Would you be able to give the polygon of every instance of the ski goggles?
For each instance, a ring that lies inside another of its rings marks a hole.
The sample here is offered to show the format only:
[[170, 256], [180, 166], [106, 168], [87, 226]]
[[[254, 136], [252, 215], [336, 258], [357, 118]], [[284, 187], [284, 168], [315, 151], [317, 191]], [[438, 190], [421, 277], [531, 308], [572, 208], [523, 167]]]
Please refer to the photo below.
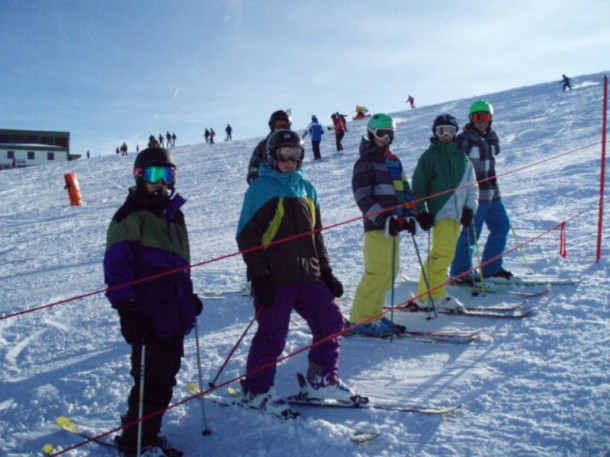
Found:
[[295, 146], [287, 146], [281, 147], [276, 149], [276, 155], [278, 160], [284, 162], [290, 161], [297, 162], [301, 161], [303, 157], [303, 152], [302, 148]]
[[471, 117], [472, 121], [477, 122], [491, 122], [493, 117], [491, 113], [483, 112], [476, 112], [471, 115]]
[[176, 169], [172, 167], [158, 166], [149, 166], [151, 167], [139, 168], [134, 169], [134, 173], [135, 175], [143, 178], [146, 182], [153, 184], [163, 181], [167, 185], [171, 185], [175, 183], [176, 175]]
[[275, 122], [275, 129], [289, 129], [291, 126], [291, 124], [286, 120], [280, 119]]
[[395, 135], [395, 131], [392, 129], [375, 129], [373, 132], [374, 137], [379, 140], [382, 141], [386, 141], [391, 140], [393, 139]]
[[434, 132], [437, 137], [448, 136], [452, 137], [456, 135], [457, 130], [455, 126], [451, 125], [440, 125], [436, 127]]

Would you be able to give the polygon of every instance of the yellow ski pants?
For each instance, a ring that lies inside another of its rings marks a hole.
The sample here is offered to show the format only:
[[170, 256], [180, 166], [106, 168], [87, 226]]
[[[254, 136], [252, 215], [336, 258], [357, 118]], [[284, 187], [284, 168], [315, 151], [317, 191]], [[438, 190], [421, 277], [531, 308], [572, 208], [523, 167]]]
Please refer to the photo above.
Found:
[[[461, 225], [458, 221], [451, 219], [443, 219], [433, 225], [432, 244], [431, 251], [424, 265], [424, 271], [428, 280], [431, 289], [447, 281], [447, 271], [454, 258], [458, 238], [460, 233]], [[435, 299], [445, 297], [446, 293], [446, 286], [443, 286], [431, 292], [432, 298]], [[418, 288], [418, 295], [428, 291], [423, 273], [420, 277]], [[420, 297], [420, 300], [429, 300], [429, 295], [426, 293]]]
[[[386, 237], [383, 230], [373, 230], [365, 233], [364, 252], [364, 262], [365, 272], [361, 279], [356, 291], [350, 317], [351, 322], [358, 323], [382, 312], [385, 302], [385, 294], [391, 289], [393, 281], [398, 273], [400, 265], [400, 236], [392, 237]], [[394, 266], [392, 262], [392, 254], [394, 254]]]

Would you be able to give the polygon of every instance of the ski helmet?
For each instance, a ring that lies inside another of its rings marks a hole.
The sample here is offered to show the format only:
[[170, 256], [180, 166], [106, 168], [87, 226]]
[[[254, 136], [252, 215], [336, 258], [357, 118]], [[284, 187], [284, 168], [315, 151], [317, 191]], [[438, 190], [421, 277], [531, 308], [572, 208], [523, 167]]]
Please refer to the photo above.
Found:
[[288, 128], [290, 128], [292, 124], [292, 119], [290, 113], [284, 110], [277, 110], [271, 114], [268, 124], [271, 131], [275, 131], [276, 125], [275, 127], [276, 122], [282, 120], [288, 123]]
[[459, 126], [455, 117], [449, 114], [443, 114], [436, 117], [433, 123], [432, 131], [436, 136], [436, 128], [439, 126], [451, 126], [455, 127], [455, 131], [458, 132]]
[[378, 130], [396, 130], [396, 125], [394, 119], [389, 114], [381, 113], [377, 113], [372, 116], [369, 120], [367, 125], [368, 137], [370, 141], [374, 141], [375, 131]]
[[[142, 188], [145, 182], [142, 174], [142, 170], [148, 167], [152, 167], [156, 166], [161, 167], [176, 168], [176, 165], [172, 155], [169, 151], [163, 148], [153, 147], [151, 148], [147, 148], [141, 151], [136, 157], [134, 164], [133, 174], [138, 188]], [[174, 183], [169, 183], [167, 187], [170, 189], [174, 190]]]
[[298, 133], [287, 129], [281, 129], [270, 134], [267, 141], [267, 152], [269, 163], [272, 168], [277, 169], [277, 160], [278, 162], [277, 152], [279, 148], [288, 147], [295, 147], [300, 149], [300, 156], [297, 165], [297, 169], [300, 169], [304, 155], [304, 141]]
[[470, 106], [469, 113], [469, 117], [471, 117], [473, 113], [479, 112], [483, 112], [491, 114], [493, 117], [493, 106], [488, 102], [484, 100], [480, 100], [475, 102]]

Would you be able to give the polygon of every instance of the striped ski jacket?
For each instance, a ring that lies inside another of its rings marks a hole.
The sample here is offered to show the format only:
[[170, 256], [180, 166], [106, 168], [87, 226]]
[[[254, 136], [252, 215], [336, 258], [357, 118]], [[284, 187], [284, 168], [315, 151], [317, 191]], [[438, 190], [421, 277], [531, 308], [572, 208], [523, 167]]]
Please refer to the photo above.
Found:
[[475, 170], [477, 181], [479, 181], [479, 202], [492, 202], [500, 200], [501, 195], [496, 176], [495, 161], [495, 156], [500, 153], [499, 140], [495, 131], [490, 128], [484, 133], [480, 132], [470, 122], [457, 137], [456, 141], [461, 149], [466, 153], [472, 162]]
[[363, 220], [365, 233], [372, 230], [385, 230], [385, 219], [391, 215], [398, 215], [411, 216], [415, 214], [411, 206], [378, 213], [385, 209], [389, 209], [413, 200], [412, 192], [399, 159], [391, 153], [389, 147], [377, 147], [374, 143], [363, 137], [359, 148], [360, 158], [354, 163], [352, 179], [352, 189], [355, 200], [363, 215], [367, 216]]

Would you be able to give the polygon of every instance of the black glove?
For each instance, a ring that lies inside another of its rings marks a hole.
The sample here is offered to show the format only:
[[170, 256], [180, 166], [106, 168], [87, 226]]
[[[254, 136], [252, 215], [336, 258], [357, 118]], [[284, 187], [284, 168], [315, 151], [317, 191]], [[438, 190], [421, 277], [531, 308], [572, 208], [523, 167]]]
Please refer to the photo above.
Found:
[[420, 226], [424, 231], [428, 231], [434, 224], [434, 219], [431, 214], [426, 211], [420, 211], [416, 216], [416, 218]]
[[413, 217], [403, 218], [404, 231], [405, 229], [409, 234], [414, 235], [416, 234], [416, 224], [415, 219], [411, 218]]
[[197, 294], [193, 294], [192, 298], [193, 300], [193, 304], [195, 308], [195, 312], [196, 316], [198, 316], [202, 313], [203, 309], [203, 303], [199, 296]]
[[251, 280], [252, 290], [255, 299], [260, 306], [267, 306], [272, 304], [274, 300], [275, 296], [275, 292], [272, 280], [270, 274], [266, 274], [254, 278]]
[[322, 272], [321, 278], [325, 285], [327, 286], [333, 297], [338, 298], [342, 296], [344, 292], [343, 286], [340, 280], [333, 275], [332, 271], [327, 270]]
[[468, 227], [471, 225], [473, 218], [474, 214], [472, 209], [468, 207], [464, 207], [462, 213], [460, 220], [460, 222], [464, 227]]
[[387, 231], [389, 235], [394, 237], [398, 235], [400, 231], [403, 231], [402, 224], [398, 218], [393, 216], [389, 216], [388, 225], [387, 224], [388, 229]]
[[116, 308], [120, 318], [121, 332], [126, 342], [131, 345], [136, 345], [145, 344], [145, 340], [149, 335], [144, 319], [139, 310], [137, 303], [133, 300], [117, 303]]

